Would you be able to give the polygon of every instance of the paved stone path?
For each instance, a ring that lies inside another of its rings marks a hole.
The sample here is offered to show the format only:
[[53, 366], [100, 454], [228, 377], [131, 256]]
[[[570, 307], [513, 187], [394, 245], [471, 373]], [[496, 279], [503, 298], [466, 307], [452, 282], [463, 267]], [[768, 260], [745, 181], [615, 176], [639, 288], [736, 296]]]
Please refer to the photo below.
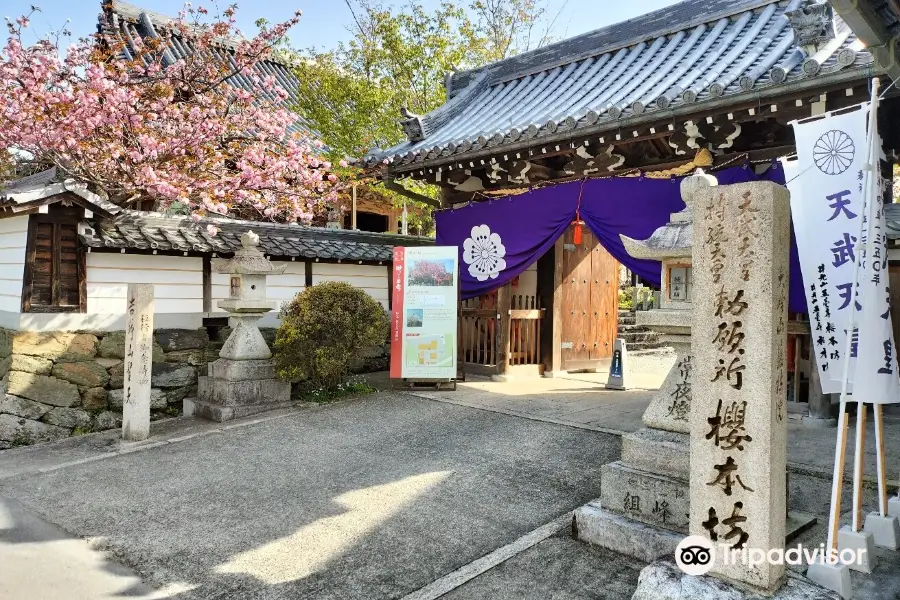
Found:
[[[0, 494], [103, 550], [134, 570], [151, 586], [182, 590], [168, 596], [180, 600], [222, 598], [283, 598], [350, 599], [400, 598], [522, 536], [599, 495], [599, 467], [619, 455], [619, 441], [616, 436], [382, 392], [359, 400], [305, 409], [252, 424], [228, 427], [200, 424], [198, 429], [173, 425], [174, 443], [155, 436], [148, 445], [123, 447], [111, 437], [95, 436], [67, 446], [21, 449], [0, 457], [0, 464], [9, 462], [0, 482]], [[31, 472], [25, 464], [38, 464], [47, 472]], [[0, 556], [7, 552], [5, 536], [0, 536]]]

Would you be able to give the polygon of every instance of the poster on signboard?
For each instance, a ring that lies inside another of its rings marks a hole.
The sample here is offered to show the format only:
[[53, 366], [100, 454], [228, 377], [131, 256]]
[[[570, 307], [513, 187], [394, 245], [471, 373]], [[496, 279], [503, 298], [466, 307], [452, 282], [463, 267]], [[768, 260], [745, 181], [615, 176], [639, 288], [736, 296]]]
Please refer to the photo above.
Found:
[[392, 291], [391, 377], [416, 380], [442, 379], [449, 380], [456, 379], [457, 369], [458, 263], [458, 248], [454, 246], [426, 247], [398, 247], [394, 249]]
[[840, 393], [845, 360], [850, 360], [849, 372], [851, 384], [854, 373], [857, 330], [854, 326], [850, 357], [846, 356], [849, 317], [854, 305], [859, 312], [860, 304], [852, 288], [856, 257], [856, 246], [864, 213], [863, 174], [867, 159], [866, 110], [862, 107], [854, 111], [810, 121], [793, 123], [798, 155], [795, 163], [785, 162], [785, 170], [791, 195], [791, 209], [808, 307], [812, 341], [823, 393]]

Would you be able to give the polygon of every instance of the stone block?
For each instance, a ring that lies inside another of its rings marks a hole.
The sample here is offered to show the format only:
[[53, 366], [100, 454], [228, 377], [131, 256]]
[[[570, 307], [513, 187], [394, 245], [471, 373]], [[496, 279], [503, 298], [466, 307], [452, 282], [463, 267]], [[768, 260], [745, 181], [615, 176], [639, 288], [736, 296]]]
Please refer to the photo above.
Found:
[[683, 536], [673, 532], [646, 525], [603, 509], [601, 502], [595, 501], [579, 508], [575, 512], [573, 520], [573, 531], [579, 540], [612, 550], [618, 553], [633, 557], [645, 562], [650, 562], [663, 557], [671, 557]]
[[[125, 355], [125, 332], [112, 332], [103, 337], [99, 344], [97, 353], [99, 357], [110, 359], [124, 359]], [[152, 360], [155, 363], [161, 363], [166, 361], [165, 355], [164, 351], [160, 345], [154, 341], [153, 345]]]
[[101, 387], [87, 388], [81, 392], [82, 402], [82, 406], [85, 410], [89, 410], [93, 411], [106, 409], [108, 393], [106, 389]]
[[12, 360], [11, 356], [8, 356], [0, 359], [0, 378], [4, 377], [9, 371], [11, 366]]
[[109, 368], [108, 371], [110, 378], [107, 386], [111, 389], [120, 389], [124, 387], [124, 362], [119, 360], [119, 364]]
[[93, 429], [96, 431], [100, 431], [117, 428], [121, 427], [122, 421], [121, 414], [110, 411], [104, 411], [95, 416], [93, 422]]
[[848, 600], [853, 597], [852, 583], [849, 569], [846, 565], [836, 564], [831, 564], [820, 560], [810, 565], [807, 571], [807, 577], [813, 582], [825, 588], [835, 592], [843, 599]]
[[103, 367], [108, 370], [119, 365], [123, 365], [123, 359], [109, 358], [105, 358], [99, 357], [94, 359], [94, 363], [95, 362]]
[[27, 355], [17, 354], [11, 356], [11, 361], [10, 370], [18, 371], [43, 375], [49, 375], [53, 366], [53, 362], [48, 359]]
[[690, 468], [689, 439], [687, 434], [661, 430], [645, 428], [623, 436], [622, 441], [622, 454], [621, 461], [630, 467], [648, 472], [660, 474], [688, 481]]
[[277, 373], [274, 364], [269, 360], [240, 360], [218, 359], [208, 365], [208, 375], [213, 378], [221, 379], [229, 381], [239, 381], [265, 379], [277, 379]]
[[157, 363], [152, 366], [152, 371], [151, 382], [154, 387], [167, 388], [171, 388], [187, 386], [195, 384], [197, 380], [197, 371], [195, 367], [185, 363]]
[[20, 354], [41, 357], [55, 361], [74, 362], [89, 360], [95, 356], [97, 351], [97, 337], [93, 335], [62, 332], [37, 333], [33, 332], [19, 332], [14, 335], [12, 343], [12, 355]]
[[891, 497], [888, 502], [888, 515], [892, 517], [900, 517], [900, 497]]
[[689, 527], [689, 500], [688, 481], [639, 470], [630, 467], [620, 461], [601, 466], [601, 503], [605, 509], [637, 521], [686, 535]]
[[168, 405], [176, 405], [182, 402], [188, 396], [196, 395], [197, 390], [197, 386], [193, 385], [170, 389], [165, 390]]
[[70, 407], [79, 404], [81, 399], [77, 385], [53, 377], [15, 371], [10, 371], [8, 375], [8, 393], [17, 396], [60, 407]]
[[222, 422], [249, 416], [267, 411], [291, 407], [293, 403], [287, 402], [242, 406], [224, 406], [216, 403], [194, 399], [185, 399], [185, 416], [193, 416], [218, 422]]
[[[166, 393], [163, 389], [152, 388], [150, 392], [150, 410], [166, 408], [168, 406]], [[124, 389], [115, 389], [108, 392], [108, 404], [110, 408], [122, 410], [124, 401]]]
[[211, 402], [224, 406], [264, 405], [272, 403], [288, 403], [290, 399], [291, 383], [275, 379], [244, 381], [232, 381], [210, 378], [202, 378], [198, 388], [198, 396], [200, 400]]
[[90, 427], [92, 420], [91, 415], [82, 409], [76, 408], [71, 408], [55, 407], [46, 413], [42, 419], [43, 422], [72, 430], [76, 428], [86, 429]]
[[875, 551], [874, 537], [871, 533], [863, 531], [855, 532], [848, 526], [842, 526], [838, 532], [837, 546], [839, 551], [852, 550], [855, 552], [856, 560], [852, 562], [840, 561], [852, 570], [864, 573], [871, 573], [877, 562], [877, 557]]
[[171, 363], [185, 363], [194, 366], [199, 366], [207, 364], [207, 351], [205, 347], [201, 349], [195, 349], [179, 350], [166, 352], [166, 362]]
[[16, 416], [33, 420], [39, 420], [52, 407], [30, 400], [11, 395], [6, 395], [0, 402], [0, 413], [8, 413]]
[[879, 513], [870, 513], [865, 520], [864, 530], [872, 534], [876, 546], [893, 550], [897, 550], [900, 545], [900, 523], [896, 517], [883, 516]]
[[0, 328], [0, 358], [6, 358], [12, 354], [12, 338], [14, 333], [9, 330]]
[[58, 440], [69, 436], [69, 430], [61, 427], [7, 414], [0, 414], [0, 440], [16, 445], [24, 445]]
[[676, 361], [659, 390], [654, 396], [650, 404], [643, 414], [643, 421], [646, 426], [651, 428], [687, 434], [690, 429], [691, 383], [691, 369], [692, 359], [691, 355], [679, 354]]
[[93, 361], [86, 361], [74, 363], [56, 363], [52, 369], [51, 374], [53, 377], [73, 383], [78, 386], [87, 388], [100, 387], [105, 387], [109, 381], [109, 373], [103, 366]]
[[155, 339], [165, 352], [180, 351], [192, 349], [203, 349], [209, 344], [209, 338], [205, 329], [195, 330], [173, 329], [161, 329], [155, 331]]
[[[639, 575], [638, 586], [631, 600], [763, 600], [757, 593], [746, 591], [709, 575], [697, 576], [686, 575], [669, 559], [654, 562], [643, 569]], [[840, 595], [824, 588], [804, 577], [789, 571], [784, 585], [771, 596], [772, 600], [841, 600]]]

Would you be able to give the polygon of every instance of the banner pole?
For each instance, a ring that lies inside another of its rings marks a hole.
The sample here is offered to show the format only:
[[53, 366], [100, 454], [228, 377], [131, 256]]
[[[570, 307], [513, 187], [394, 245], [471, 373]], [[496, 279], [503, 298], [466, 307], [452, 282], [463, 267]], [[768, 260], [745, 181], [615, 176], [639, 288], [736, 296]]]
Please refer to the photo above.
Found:
[[877, 475], [878, 482], [879, 509], [881, 517], [887, 517], [887, 505], [888, 497], [886, 476], [885, 463], [884, 433], [883, 428], [883, 405], [875, 403], [873, 407], [875, 423]]
[[[864, 224], [867, 220], [871, 227], [872, 219], [872, 209], [875, 200], [871, 192], [872, 183], [876, 176], [876, 166], [878, 158], [876, 128], [877, 130], [877, 104], [879, 80], [875, 77], [872, 83], [872, 97], [869, 109], [869, 120], [867, 134], [868, 143], [863, 192], [864, 201], [863, 205], [864, 213], [868, 217], [860, 222], [860, 233], [857, 239], [853, 283], [851, 289], [851, 309], [848, 330], [848, 341], [852, 341], [852, 337], [856, 311], [855, 304], [856, 294], [858, 290], [860, 265], [862, 259], [860, 251], [864, 230]], [[857, 405], [856, 438], [854, 461], [853, 501], [851, 529], [855, 534], [862, 528], [862, 491], [864, 467], [864, 452], [866, 433], [867, 408], [861, 397]], [[849, 353], [845, 361], [845, 377], [849, 370]], [[859, 338], [857, 344], [863, 343]], [[847, 385], [845, 380], [841, 385]]]
[[[835, 459], [827, 543], [827, 549], [832, 550], [837, 550], [837, 532], [839, 525], [841, 496], [846, 446], [846, 433], [848, 416], [846, 412], [846, 406], [848, 391], [849, 372], [855, 312], [855, 294], [858, 286], [859, 272], [859, 254], [864, 226], [861, 218], [857, 237], [852, 284], [850, 289], [851, 307], [847, 328], [840, 398], [840, 421], [837, 436], [837, 443], [835, 451]], [[876, 122], [874, 112], [870, 102], [869, 127], [869, 132], [874, 132], [873, 128]], [[878, 78], [873, 78], [872, 98], [877, 98], [879, 83]], [[856, 527], [856, 502], [854, 502], [854, 518], [851, 526]], [[870, 159], [873, 145], [870, 141], [868, 150]], [[871, 171], [867, 170], [866, 177], [870, 176]], [[854, 481], [854, 494], [856, 494], [856, 487]]]

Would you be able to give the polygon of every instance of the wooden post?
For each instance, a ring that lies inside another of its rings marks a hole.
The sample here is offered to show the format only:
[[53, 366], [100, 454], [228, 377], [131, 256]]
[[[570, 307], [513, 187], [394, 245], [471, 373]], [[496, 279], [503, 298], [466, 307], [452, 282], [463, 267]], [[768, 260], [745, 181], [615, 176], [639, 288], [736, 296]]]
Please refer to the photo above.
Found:
[[203, 309], [204, 314], [212, 312], [212, 296], [211, 257], [208, 255], [204, 255], [202, 259]]
[[352, 197], [351, 220], [351, 229], [356, 231], [357, 227], [357, 185], [353, 183], [352, 190]]
[[888, 498], [886, 474], [883, 421], [883, 405], [876, 403], [873, 407], [875, 422], [877, 475], [878, 483], [879, 511], [882, 517], [886, 517], [888, 513]]
[[849, 420], [849, 415], [846, 411], [846, 403], [842, 397], [839, 412], [838, 433], [835, 453], [830, 510], [826, 550], [837, 550], [837, 541], [841, 509], [844, 468], [846, 457], [846, 448]]
[[497, 369], [498, 375], [504, 375], [508, 372], [508, 368], [510, 363], [510, 339], [511, 329], [510, 325], [511, 295], [511, 284], [508, 283], [498, 289], [497, 302], [497, 308], [499, 335], [497, 365]]
[[554, 280], [551, 327], [552, 331], [551, 360], [551, 371], [554, 376], [562, 370], [562, 351], [561, 347], [562, 337], [563, 286], [564, 252], [564, 236], [560, 236], [555, 243], [554, 252]]
[[856, 442], [854, 461], [854, 476], [853, 499], [852, 528], [854, 532], [859, 532], [862, 527], [862, 491], [864, 468], [864, 453], [866, 433], [867, 409], [867, 405], [862, 402], [857, 403]]

